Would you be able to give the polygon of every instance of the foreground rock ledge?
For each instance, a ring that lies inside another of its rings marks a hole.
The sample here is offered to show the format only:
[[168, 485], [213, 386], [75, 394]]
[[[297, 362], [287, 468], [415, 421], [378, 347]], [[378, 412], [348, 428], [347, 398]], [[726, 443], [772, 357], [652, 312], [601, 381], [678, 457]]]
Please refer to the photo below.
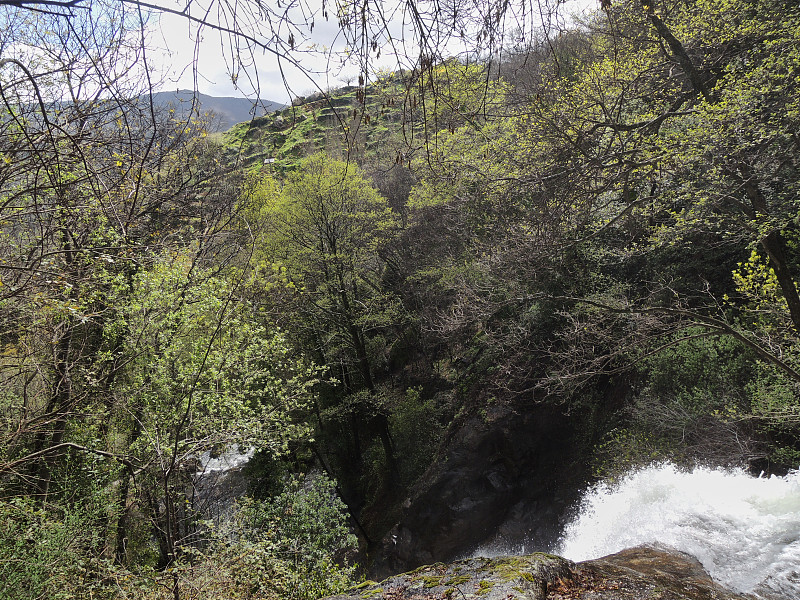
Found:
[[368, 581], [330, 600], [745, 600], [753, 597], [734, 593], [713, 582], [700, 563], [691, 557], [677, 551], [644, 547], [638, 547], [599, 559], [576, 564], [561, 557], [540, 553], [523, 556], [469, 559], [446, 564], [424, 566], [404, 574], [390, 577], [379, 583]]

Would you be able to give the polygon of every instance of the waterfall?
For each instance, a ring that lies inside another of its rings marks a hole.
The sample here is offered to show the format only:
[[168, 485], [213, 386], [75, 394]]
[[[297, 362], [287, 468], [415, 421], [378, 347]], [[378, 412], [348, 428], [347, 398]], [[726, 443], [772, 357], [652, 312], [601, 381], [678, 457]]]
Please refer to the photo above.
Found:
[[200, 467], [198, 474], [203, 475], [220, 471], [226, 471], [243, 466], [252, 458], [255, 452], [255, 448], [249, 448], [245, 450], [240, 449], [238, 444], [234, 443], [222, 453], [217, 456], [213, 456], [210, 450], [203, 452], [200, 456]]
[[234, 443], [220, 454], [215, 456], [208, 450], [199, 456], [199, 470], [194, 474], [193, 483], [195, 491], [193, 508], [201, 513], [204, 518], [212, 519], [218, 524], [223, 520], [228, 517], [236, 499], [245, 494], [247, 490], [247, 481], [242, 472], [243, 468], [253, 456], [256, 451], [252, 448], [243, 449]]
[[735, 591], [752, 593], [764, 597], [800, 598], [800, 473], [793, 472], [784, 477], [754, 477], [741, 470], [697, 468], [684, 472], [669, 463], [633, 471], [615, 483], [601, 483], [586, 491], [577, 514], [565, 528], [557, 553], [576, 561], [593, 559], [641, 544], [665, 544], [696, 557], [715, 581]]

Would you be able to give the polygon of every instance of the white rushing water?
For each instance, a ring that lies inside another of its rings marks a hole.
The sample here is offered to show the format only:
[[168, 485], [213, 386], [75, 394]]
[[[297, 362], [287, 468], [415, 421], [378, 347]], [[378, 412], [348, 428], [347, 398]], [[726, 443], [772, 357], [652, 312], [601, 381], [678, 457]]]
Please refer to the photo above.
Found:
[[556, 552], [576, 562], [596, 558], [642, 544], [665, 544], [696, 557], [716, 581], [736, 591], [800, 600], [800, 473], [794, 472], [784, 477], [755, 478], [743, 471], [699, 468], [686, 473], [667, 463], [632, 472], [613, 485], [601, 484], [586, 491], [577, 516], [567, 526]]
[[224, 471], [228, 471], [246, 464], [253, 456], [255, 452], [255, 448], [249, 448], [244, 451], [240, 449], [238, 444], [234, 443], [223, 452], [217, 456], [213, 457], [211, 451], [206, 451], [200, 455], [200, 468], [197, 474], [204, 475]]

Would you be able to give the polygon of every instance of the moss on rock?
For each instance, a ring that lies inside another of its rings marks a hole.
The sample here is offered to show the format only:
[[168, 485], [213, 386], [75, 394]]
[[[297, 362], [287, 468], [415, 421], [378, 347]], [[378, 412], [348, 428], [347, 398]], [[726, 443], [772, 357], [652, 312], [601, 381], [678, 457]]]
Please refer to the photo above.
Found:
[[380, 583], [366, 582], [331, 600], [497, 600], [744, 600], [746, 599], [715, 584], [697, 561], [678, 552], [661, 549], [637, 548], [604, 558], [575, 565], [566, 559], [543, 553], [512, 557], [473, 558], [452, 563], [423, 566], [411, 572], [387, 578]]

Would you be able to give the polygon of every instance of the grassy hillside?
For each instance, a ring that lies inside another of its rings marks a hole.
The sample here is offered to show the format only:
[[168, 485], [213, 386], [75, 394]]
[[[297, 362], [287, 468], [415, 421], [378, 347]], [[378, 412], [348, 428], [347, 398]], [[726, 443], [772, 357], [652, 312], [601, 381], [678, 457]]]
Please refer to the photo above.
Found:
[[328, 95], [318, 94], [297, 98], [291, 106], [234, 126], [222, 136], [226, 157], [231, 160], [238, 159], [249, 170], [270, 163], [278, 174], [295, 168], [302, 157], [323, 149], [335, 155], [347, 156], [361, 162], [377, 154], [385, 158], [393, 152], [398, 155], [406, 147], [403, 124], [409, 97], [400, 75], [393, 74], [366, 88], [347, 86], [333, 91]]

